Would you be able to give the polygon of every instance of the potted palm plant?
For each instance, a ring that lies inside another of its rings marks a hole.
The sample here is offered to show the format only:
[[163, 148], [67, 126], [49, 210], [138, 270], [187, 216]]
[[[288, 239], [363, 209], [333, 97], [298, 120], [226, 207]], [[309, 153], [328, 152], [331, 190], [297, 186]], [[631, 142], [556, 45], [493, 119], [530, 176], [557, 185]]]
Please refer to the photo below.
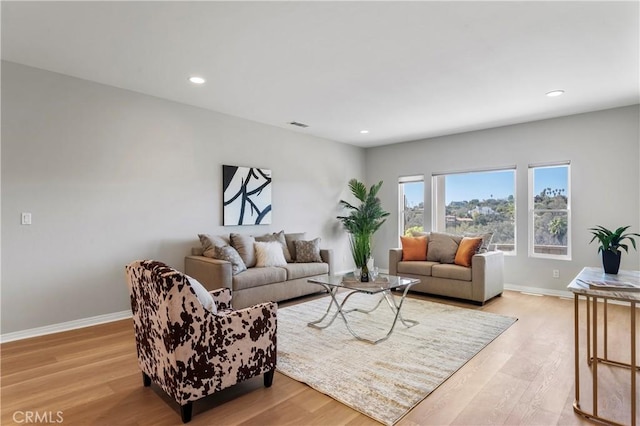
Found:
[[340, 205], [349, 211], [348, 216], [336, 216], [342, 223], [344, 227], [350, 235], [350, 246], [353, 259], [356, 266], [361, 269], [361, 274], [360, 279], [364, 282], [369, 281], [369, 273], [367, 264], [371, 256], [371, 239], [374, 234], [386, 220], [390, 213], [382, 209], [381, 202], [377, 195], [382, 185], [383, 180], [374, 185], [369, 189], [361, 182], [356, 179], [351, 179], [348, 184], [352, 194], [362, 203], [357, 207], [346, 201], [340, 199]]
[[593, 228], [589, 228], [593, 235], [590, 243], [597, 239], [600, 244], [598, 248], [598, 253], [602, 252], [602, 260], [605, 273], [614, 274], [618, 274], [620, 263], [622, 253], [620, 249], [624, 249], [628, 254], [628, 245], [623, 242], [629, 240], [634, 249], [636, 249], [636, 243], [634, 237], [640, 237], [639, 233], [624, 233], [631, 226], [626, 226], [620, 227], [613, 231], [599, 225]]

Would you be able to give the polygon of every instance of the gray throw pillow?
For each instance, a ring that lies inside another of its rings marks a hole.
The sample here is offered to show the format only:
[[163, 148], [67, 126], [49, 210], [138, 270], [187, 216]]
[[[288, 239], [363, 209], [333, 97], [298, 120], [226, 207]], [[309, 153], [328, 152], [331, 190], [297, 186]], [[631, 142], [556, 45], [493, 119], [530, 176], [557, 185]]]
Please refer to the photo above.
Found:
[[255, 242], [270, 242], [275, 241], [279, 243], [282, 247], [284, 257], [287, 262], [292, 262], [292, 258], [286, 242], [284, 231], [277, 232], [279, 233], [266, 234], [262, 236], [255, 237]]
[[444, 233], [430, 232], [427, 251], [427, 260], [437, 262], [448, 264], [453, 264], [455, 260], [455, 256], [460, 242], [462, 240], [462, 236], [458, 236]]
[[248, 269], [256, 265], [255, 251], [254, 247], [255, 239], [253, 236], [241, 235], [242, 234], [230, 233], [231, 246], [236, 249]]
[[316, 238], [316, 239], [308, 241], [300, 240], [295, 240], [294, 242], [296, 254], [296, 263], [301, 263], [322, 262], [322, 259], [320, 255], [320, 238]]
[[201, 243], [203, 252], [202, 255], [207, 257], [214, 258], [214, 246], [222, 247], [230, 244], [229, 236], [211, 236], [207, 234], [198, 234], [199, 239]]
[[306, 233], [302, 232], [303, 233], [291, 233], [285, 234], [285, 238], [288, 249], [292, 260], [290, 261], [295, 262], [296, 260], [296, 249], [294, 243], [294, 241], [299, 240], [305, 240], [306, 236]]
[[234, 248], [230, 246], [219, 247], [215, 246], [214, 249], [215, 254], [214, 258], [220, 260], [229, 261], [232, 265], [232, 274], [235, 275], [247, 269], [246, 265], [239, 254]]

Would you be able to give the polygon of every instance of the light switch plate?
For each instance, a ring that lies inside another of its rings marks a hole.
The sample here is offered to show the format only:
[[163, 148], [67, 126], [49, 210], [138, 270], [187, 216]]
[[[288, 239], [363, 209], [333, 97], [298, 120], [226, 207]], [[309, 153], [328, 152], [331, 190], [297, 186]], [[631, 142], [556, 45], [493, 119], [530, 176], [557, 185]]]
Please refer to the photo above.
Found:
[[21, 215], [21, 224], [24, 225], [31, 225], [32, 223], [32, 217], [31, 213], [25, 212], [24, 211]]

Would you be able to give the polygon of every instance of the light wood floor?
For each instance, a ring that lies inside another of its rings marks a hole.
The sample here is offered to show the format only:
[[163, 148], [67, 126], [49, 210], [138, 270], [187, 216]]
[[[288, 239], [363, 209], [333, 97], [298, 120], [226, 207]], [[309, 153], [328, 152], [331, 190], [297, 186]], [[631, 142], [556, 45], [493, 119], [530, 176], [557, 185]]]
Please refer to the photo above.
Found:
[[[554, 297], [538, 297], [507, 291], [500, 297], [481, 307], [419, 296], [418, 297], [518, 317], [518, 321], [404, 417], [398, 425], [569, 425], [590, 424], [572, 412], [574, 395], [573, 326], [573, 301]], [[136, 361], [135, 346], [131, 319], [15, 342], [1, 344], [1, 425], [24, 424], [25, 412], [48, 413], [48, 421], [62, 420], [65, 425], [166, 425], [181, 424], [178, 407], [158, 387], [144, 388]], [[376, 425], [375, 421], [296, 381], [276, 372], [273, 386], [267, 389], [262, 386], [262, 378], [256, 378], [195, 403], [193, 425]], [[630, 424], [629, 370], [602, 367], [600, 414], [607, 415], [625, 423]], [[629, 317], [627, 307], [609, 305], [609, 357], [629, 363]], [[590, 406], [587, 386], [581, 386], [583, 406]], [[589, 371], [584, 367], [582, 383], [588, 385]]]

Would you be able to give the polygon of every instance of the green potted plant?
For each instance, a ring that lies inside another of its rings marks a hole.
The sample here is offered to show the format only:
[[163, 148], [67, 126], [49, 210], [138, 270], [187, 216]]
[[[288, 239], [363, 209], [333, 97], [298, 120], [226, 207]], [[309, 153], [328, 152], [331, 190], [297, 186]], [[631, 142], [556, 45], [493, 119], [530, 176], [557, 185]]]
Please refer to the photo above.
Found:
[[381, 202], [377, 195], [384, 181], [381, 181], [374, 185], [368, 190], [364, 184], [356, 179], [351, 179], [348, 184], [352, 194], [362, 203], [357, 207], [344, 200], [340, 200], [340, 205], [349, 210], [348, 216], [337, 216], [350, 235], [350, 246], [353, 259], [356, 266], [361, 269], [361, 281], [369, 281], [369, 273], [367, 264], [371, 256], [371, 239], [374, 234], [386, 220], [390, 213], [382, 209]]
[[618, 274], [620, 263], [622, 253], [620, 249], [624, 249], [628, 254], [628, 245], [623, 242], [629, 240], [634, 249], [636, 249], [636, 243], [634, 237], [640, 237], [639, 233], [624, 233], [630, 226], [619, 227], [614, 232], [600, 225], [588, 229], [592, 232], [593, 236], [590, 242], [591, 243], [597, 239], [600, 244], [598, 248], [598, 253], [602, 252], [602, 260], [605, 273], [614, 274]]

